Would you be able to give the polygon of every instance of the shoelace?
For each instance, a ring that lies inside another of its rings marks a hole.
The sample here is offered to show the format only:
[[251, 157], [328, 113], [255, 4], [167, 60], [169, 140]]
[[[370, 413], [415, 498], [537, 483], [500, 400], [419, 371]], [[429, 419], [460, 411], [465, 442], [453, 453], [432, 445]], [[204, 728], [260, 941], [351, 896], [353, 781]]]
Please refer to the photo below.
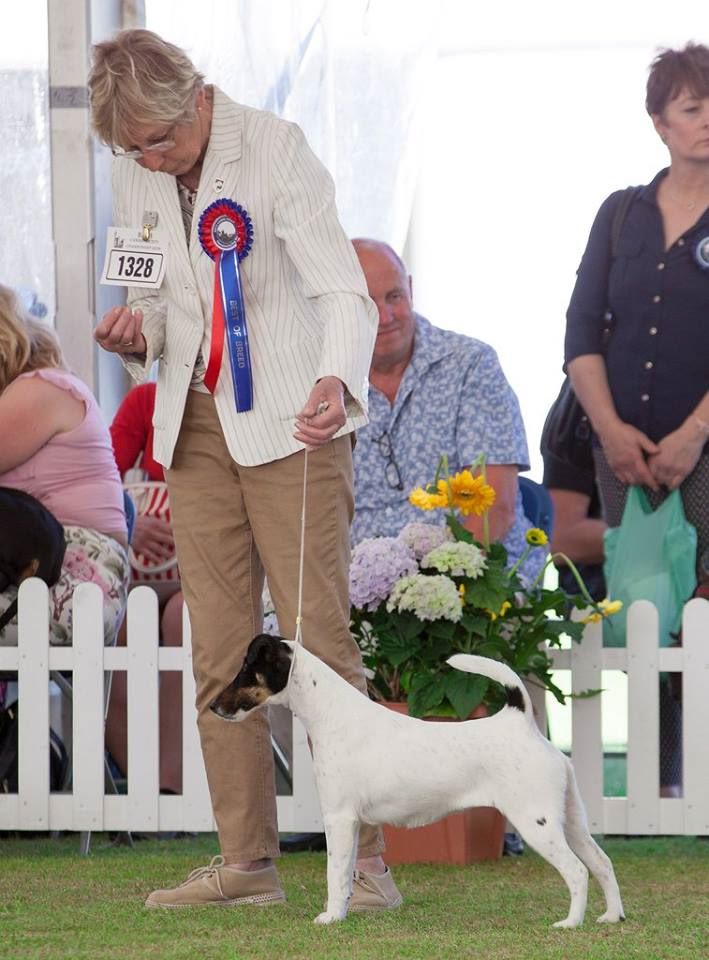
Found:
[[[218, 855], [212, 858], [209, 865], [197, 868], [190, 873], [185, 881], [180, 886], [184, 886], [197, 879], [211, 876], [217, 872], [219, 868], [225, 865], [224, 856]], [[219, 885], [220, 889], [221, 894], [221, 885]]]

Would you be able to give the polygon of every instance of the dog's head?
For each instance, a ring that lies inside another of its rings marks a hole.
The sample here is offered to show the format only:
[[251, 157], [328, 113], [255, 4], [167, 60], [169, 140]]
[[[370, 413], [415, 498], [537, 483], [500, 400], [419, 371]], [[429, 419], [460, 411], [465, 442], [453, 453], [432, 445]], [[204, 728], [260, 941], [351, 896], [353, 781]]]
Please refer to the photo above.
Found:
[[287, 685], [293, 657], [293, 645], [276, 636], [261, 634], [254, 638], [249, 645], [243, 665], [234, 679], [210, 704], [210, 710], [225, 720], [238, 721], [245, 719], [252, 711], [261, 707], [269, 701], [280, 702], [277, 698], [285, 689]]

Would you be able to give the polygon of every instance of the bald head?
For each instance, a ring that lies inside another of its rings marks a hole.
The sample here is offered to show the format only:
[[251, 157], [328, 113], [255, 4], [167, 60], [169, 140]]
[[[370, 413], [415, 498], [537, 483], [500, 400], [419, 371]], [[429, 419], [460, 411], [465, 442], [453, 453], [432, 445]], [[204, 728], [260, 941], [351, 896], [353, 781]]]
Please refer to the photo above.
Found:
[[413, 311], [411, 279], [401, 258], [387, 243], [367, 238], [356, 238], [352, 242], [366, 279], [369, 295], [376, 305], [379, 313], [379, 327], [372, 360], [372, 370], [384, 372], [398, 369], [403, 373], [412, 355], [415, 330], [415, 319]]

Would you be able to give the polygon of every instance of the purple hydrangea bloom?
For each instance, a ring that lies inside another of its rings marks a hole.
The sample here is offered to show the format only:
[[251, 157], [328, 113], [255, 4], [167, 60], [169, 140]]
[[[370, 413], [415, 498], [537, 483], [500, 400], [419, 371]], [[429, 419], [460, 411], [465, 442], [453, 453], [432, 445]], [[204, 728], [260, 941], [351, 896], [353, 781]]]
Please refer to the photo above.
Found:
[[418, 568], [415, 558], [410, 548], [400, 539], [392, 537], [378, 537], [363, 540], [354, 548], [350, 570], [350, 599], [353, 606], [361, 610], [376, 610], [380, 603], [387, 598], [394, 583], [402, 577], [416, 573]]
[[424, 556], [444, 542], [453, 540], [453, 536], [449, 528], [445, 525], [436, 525], [432, 523], [418, 522], [414, 521], [404, 525], [398, 536], [411, 548], [417, 561], [421, 561]]

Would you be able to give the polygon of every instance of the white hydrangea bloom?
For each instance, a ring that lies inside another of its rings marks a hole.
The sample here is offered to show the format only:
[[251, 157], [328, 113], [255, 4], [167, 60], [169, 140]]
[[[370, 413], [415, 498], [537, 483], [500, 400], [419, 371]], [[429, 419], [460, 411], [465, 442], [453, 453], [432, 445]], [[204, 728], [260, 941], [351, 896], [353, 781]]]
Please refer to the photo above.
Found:
[[422, 567], [436, 569], [443, 573], [448, 573], [454, 576], [464, 576], [474, 579], [480, 577], [487, 565], [487, 560], [482, 550], [474, 544], [461, 541], [444, 543], [431, 550], [422, 560]]
[[462, 600], [456, 585], [450, 578], [444, 575], [417, 575], [403, 577], [394, 584], [387, 605], [387, 611], [411, 611], [421, 620], [431, 620], [443, 619], [458, 622], [462, 615]]

